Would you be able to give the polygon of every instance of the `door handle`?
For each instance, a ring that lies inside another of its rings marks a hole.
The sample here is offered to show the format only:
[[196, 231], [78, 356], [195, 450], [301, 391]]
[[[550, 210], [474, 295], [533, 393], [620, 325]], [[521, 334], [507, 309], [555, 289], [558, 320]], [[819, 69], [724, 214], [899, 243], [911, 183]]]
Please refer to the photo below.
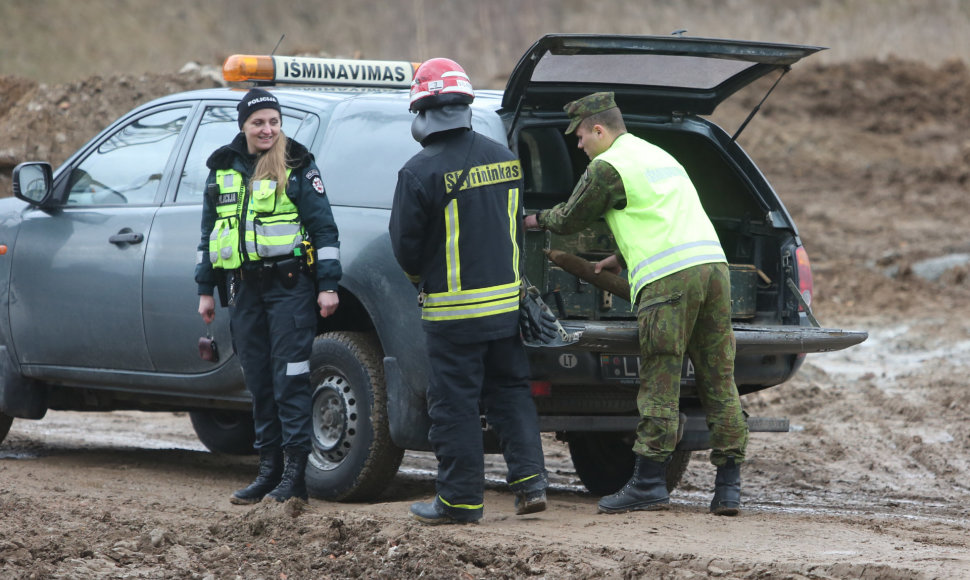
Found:
[[135, 244], [143, 242], [144, 236], [142, 233], [127, 232], [125, 233], [119, 233], [109, 237], [109, 243], [120, 245], [125, 244]]

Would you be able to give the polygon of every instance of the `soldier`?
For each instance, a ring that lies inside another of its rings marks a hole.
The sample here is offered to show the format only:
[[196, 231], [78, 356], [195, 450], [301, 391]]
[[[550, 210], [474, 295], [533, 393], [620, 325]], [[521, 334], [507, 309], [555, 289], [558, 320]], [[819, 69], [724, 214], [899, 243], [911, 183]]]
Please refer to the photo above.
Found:
[[522, 176], [520, 164], [508, 147], [471, 130], [473, 89], [463, 69], [450, 59], [434, 58], [418, 67], [411, 89], [410, 108], [416, 113], [411, 134], [424, 147], [399, 172], [389, 227], [393, 252], [406, 275], [419, 288], [431, 373], [427, 397], [431, 423], [429, 439], [438, 460], [437, 493], [432, 501], [411, 505], [411, 517], [425, 524], [476, 523], [483, 515], [484, 473], [483, 440], [480, 419], [481, 409], [496, 432], [507, 464], [516, 515], [545, 510], [547, 481], [536, 412], [527, 381], [530, 368], [519, 332], [519, 259], [522, 240]]
[[740, 465], [744, 459], [748, 433], [733, 375], [735, 346], [730, 317], [730, 279], [726, 258], [714, 229], [684, 168], [667, 152], [627, 132], [613, 93], [602, 91], [569, 103], [564, 108], [571, 121], [565, 133], [577, 133], [578, 145], [592, 160], [567, 201], [525, 218], [527, 229], [545, 228], [559, 234], [574, 233], [603, 216], [617, 241], [618, 253], [597, 263], [594, 271], [628, 269], [631, 303], [636, 305], [641, 355], [639, 392], [637, 398], [640, 420], [633, 449], [636, 459], [632, 477], [621, 490], [598, 501], [600, 513], [664, 509], [670, 504], [666, 483], [666, 467], [677, 442], [679, 390], [684, 353], [689, 354], [696, 371], [698, 394], [707, 414], [707, 422], [711, 432], [711, 461], [717, 468], [711, 512], [720, 515], [736, 515], [740, 508]]

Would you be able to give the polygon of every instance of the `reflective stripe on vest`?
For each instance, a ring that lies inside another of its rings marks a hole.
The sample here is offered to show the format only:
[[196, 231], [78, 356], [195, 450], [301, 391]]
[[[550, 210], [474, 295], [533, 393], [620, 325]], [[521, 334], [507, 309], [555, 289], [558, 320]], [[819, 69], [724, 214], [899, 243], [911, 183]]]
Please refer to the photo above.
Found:
[[[210, 261], [215, 268], [232, 269], [240, 267], [244, 259], [249, 261], [292, 255], [294, 248], [301, 245], [305, 235], [296, 207], [285, 193], [277, 190], [277, 183], [272, 180], [254, 180], [246, 213], [243, 244], [239, 240], [241, 216], [245, 202], [246, 185], [243, 176], [234, 169], [216, 171], [216, 181], [220, 190], [216, 203], [217, 218], [210, 239]], [[293, 169], [286, 169], [288, 178]], [[240, 255], [241, 245], [245, 255]]]
[[245, 194], [245, 183], [240, 174], [232, 170], [216, 170], [216, 183], [219, 188], [219, 193], [214, 201], [217, 216], [209, 240], [209, 260], [214, 268], [231, 269], [239, 268], [243, 260], [239, 252], [239, 218]]
[[[297, 209], [285, 192], [278, 191], [276, 182], [271, 180], [253, 180], [250, 204], [247, 209], [245, 236], [245, 246], [248, 259], [255, 260], [293, 255], [294, 248], [300, 246], [304, 238], [304, 233]], [[288, 180], [293, 169], [288, 168], [286, 174]]]
[[616, 169], [622, 179], [628, 203], [622, 210], [610, 209], [604, 216], [629, 267], [628, 274], [631, 291], [631, 308], [635, 305], [637, 294], [647, 284], [668, 275], [699, 264], [726, 262], [725, 256], [712, 223], [701, 205], [699, 197], [684, 168], [666, 151], [627, 132], [617, 138], [609, 149], [595, 158], [609, 163]]
[[506, 213], [509, 223], [508, 232], [513, 250], [509, 272], [514, 272], [514, 281], [485, 288], [461, 289], [460, 223], [457, 199], [452, 199], [444, 208], [446, 240], [445, 258], [446, 264], [446, 276], [448, 291], [428, 294], [423, 302], [422, 319], [430, 321], [453, 320], [477, 318], [505, 313], [517, 310], [519, 305], [519, 250], [517, 240], [518, 217], [516, 213], [519, 202], [519, 188], [508, 189]]

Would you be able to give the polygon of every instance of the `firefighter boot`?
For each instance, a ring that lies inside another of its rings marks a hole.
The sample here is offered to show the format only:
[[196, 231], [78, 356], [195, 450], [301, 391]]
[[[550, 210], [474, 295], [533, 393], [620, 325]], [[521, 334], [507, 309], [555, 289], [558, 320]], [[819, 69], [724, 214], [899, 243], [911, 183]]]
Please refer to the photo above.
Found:
[[668, 508], [669, 498], [666, 482], [666, 468], [669, 462], [669, 457], [662, 461], [653, 461], [637, 454], [632, 477], [619, 491], [612, 495], [601, 498], [598, 504], [599, 513], [620, 513], [639, 510], [660, 510]]
[[540, 512], [546, 509], [546, 490], [548, 483], [546, 476], [542, 473], [529, 478], [515, 482], [510, 484], [510, 489], [514, 495], [514, 507], [516, 515], [523, 515]]
[[417, 502], [411, 505], [409, 510], [412, 518], [423, 524], [430, 525], [461, 524], [478, 524], [482, 516], [482, 508], [470, 509], [447, 507], [437, 495], [431, 502]]
[[278, 485], [283, 474], [283, 454], [281, 448], [267, 448], [259, 450], [259, 461], [257, 477], [248, 487], [235, 491], [230, 498], [230, 502], [237, 505], [244, 505], [253, 504], [261, 501], [266, 494]]
[[729, 458], [724, 466], [718, 466], [716, 471], [714, 495], [710, 507], [710, 512], [717, 515], [734, 516], [738, 514], [740, 510], [741, 485], [740, 466], [736, 463], [734, 458]]
[[284, 466], [282, 479], [276, 487], [266, 495], [278, 502], [283, 502], [295, 497], [307, 502], [308, 497], [305, 479], [305, 473], [308, 455], [308, 450], [287, 447], [284, 451]]

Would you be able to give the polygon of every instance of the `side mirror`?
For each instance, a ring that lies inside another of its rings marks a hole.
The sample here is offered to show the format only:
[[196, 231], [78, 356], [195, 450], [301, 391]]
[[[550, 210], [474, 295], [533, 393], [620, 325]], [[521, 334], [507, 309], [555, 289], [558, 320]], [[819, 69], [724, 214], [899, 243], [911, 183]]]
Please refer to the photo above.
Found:
[[45, 162], [25, 162], [17, 165], [13, 171], [13, 193], [17, 198], [37, 206], [44, 206], [49, 202], [52, 195], [52, 168], [50, 164]]

